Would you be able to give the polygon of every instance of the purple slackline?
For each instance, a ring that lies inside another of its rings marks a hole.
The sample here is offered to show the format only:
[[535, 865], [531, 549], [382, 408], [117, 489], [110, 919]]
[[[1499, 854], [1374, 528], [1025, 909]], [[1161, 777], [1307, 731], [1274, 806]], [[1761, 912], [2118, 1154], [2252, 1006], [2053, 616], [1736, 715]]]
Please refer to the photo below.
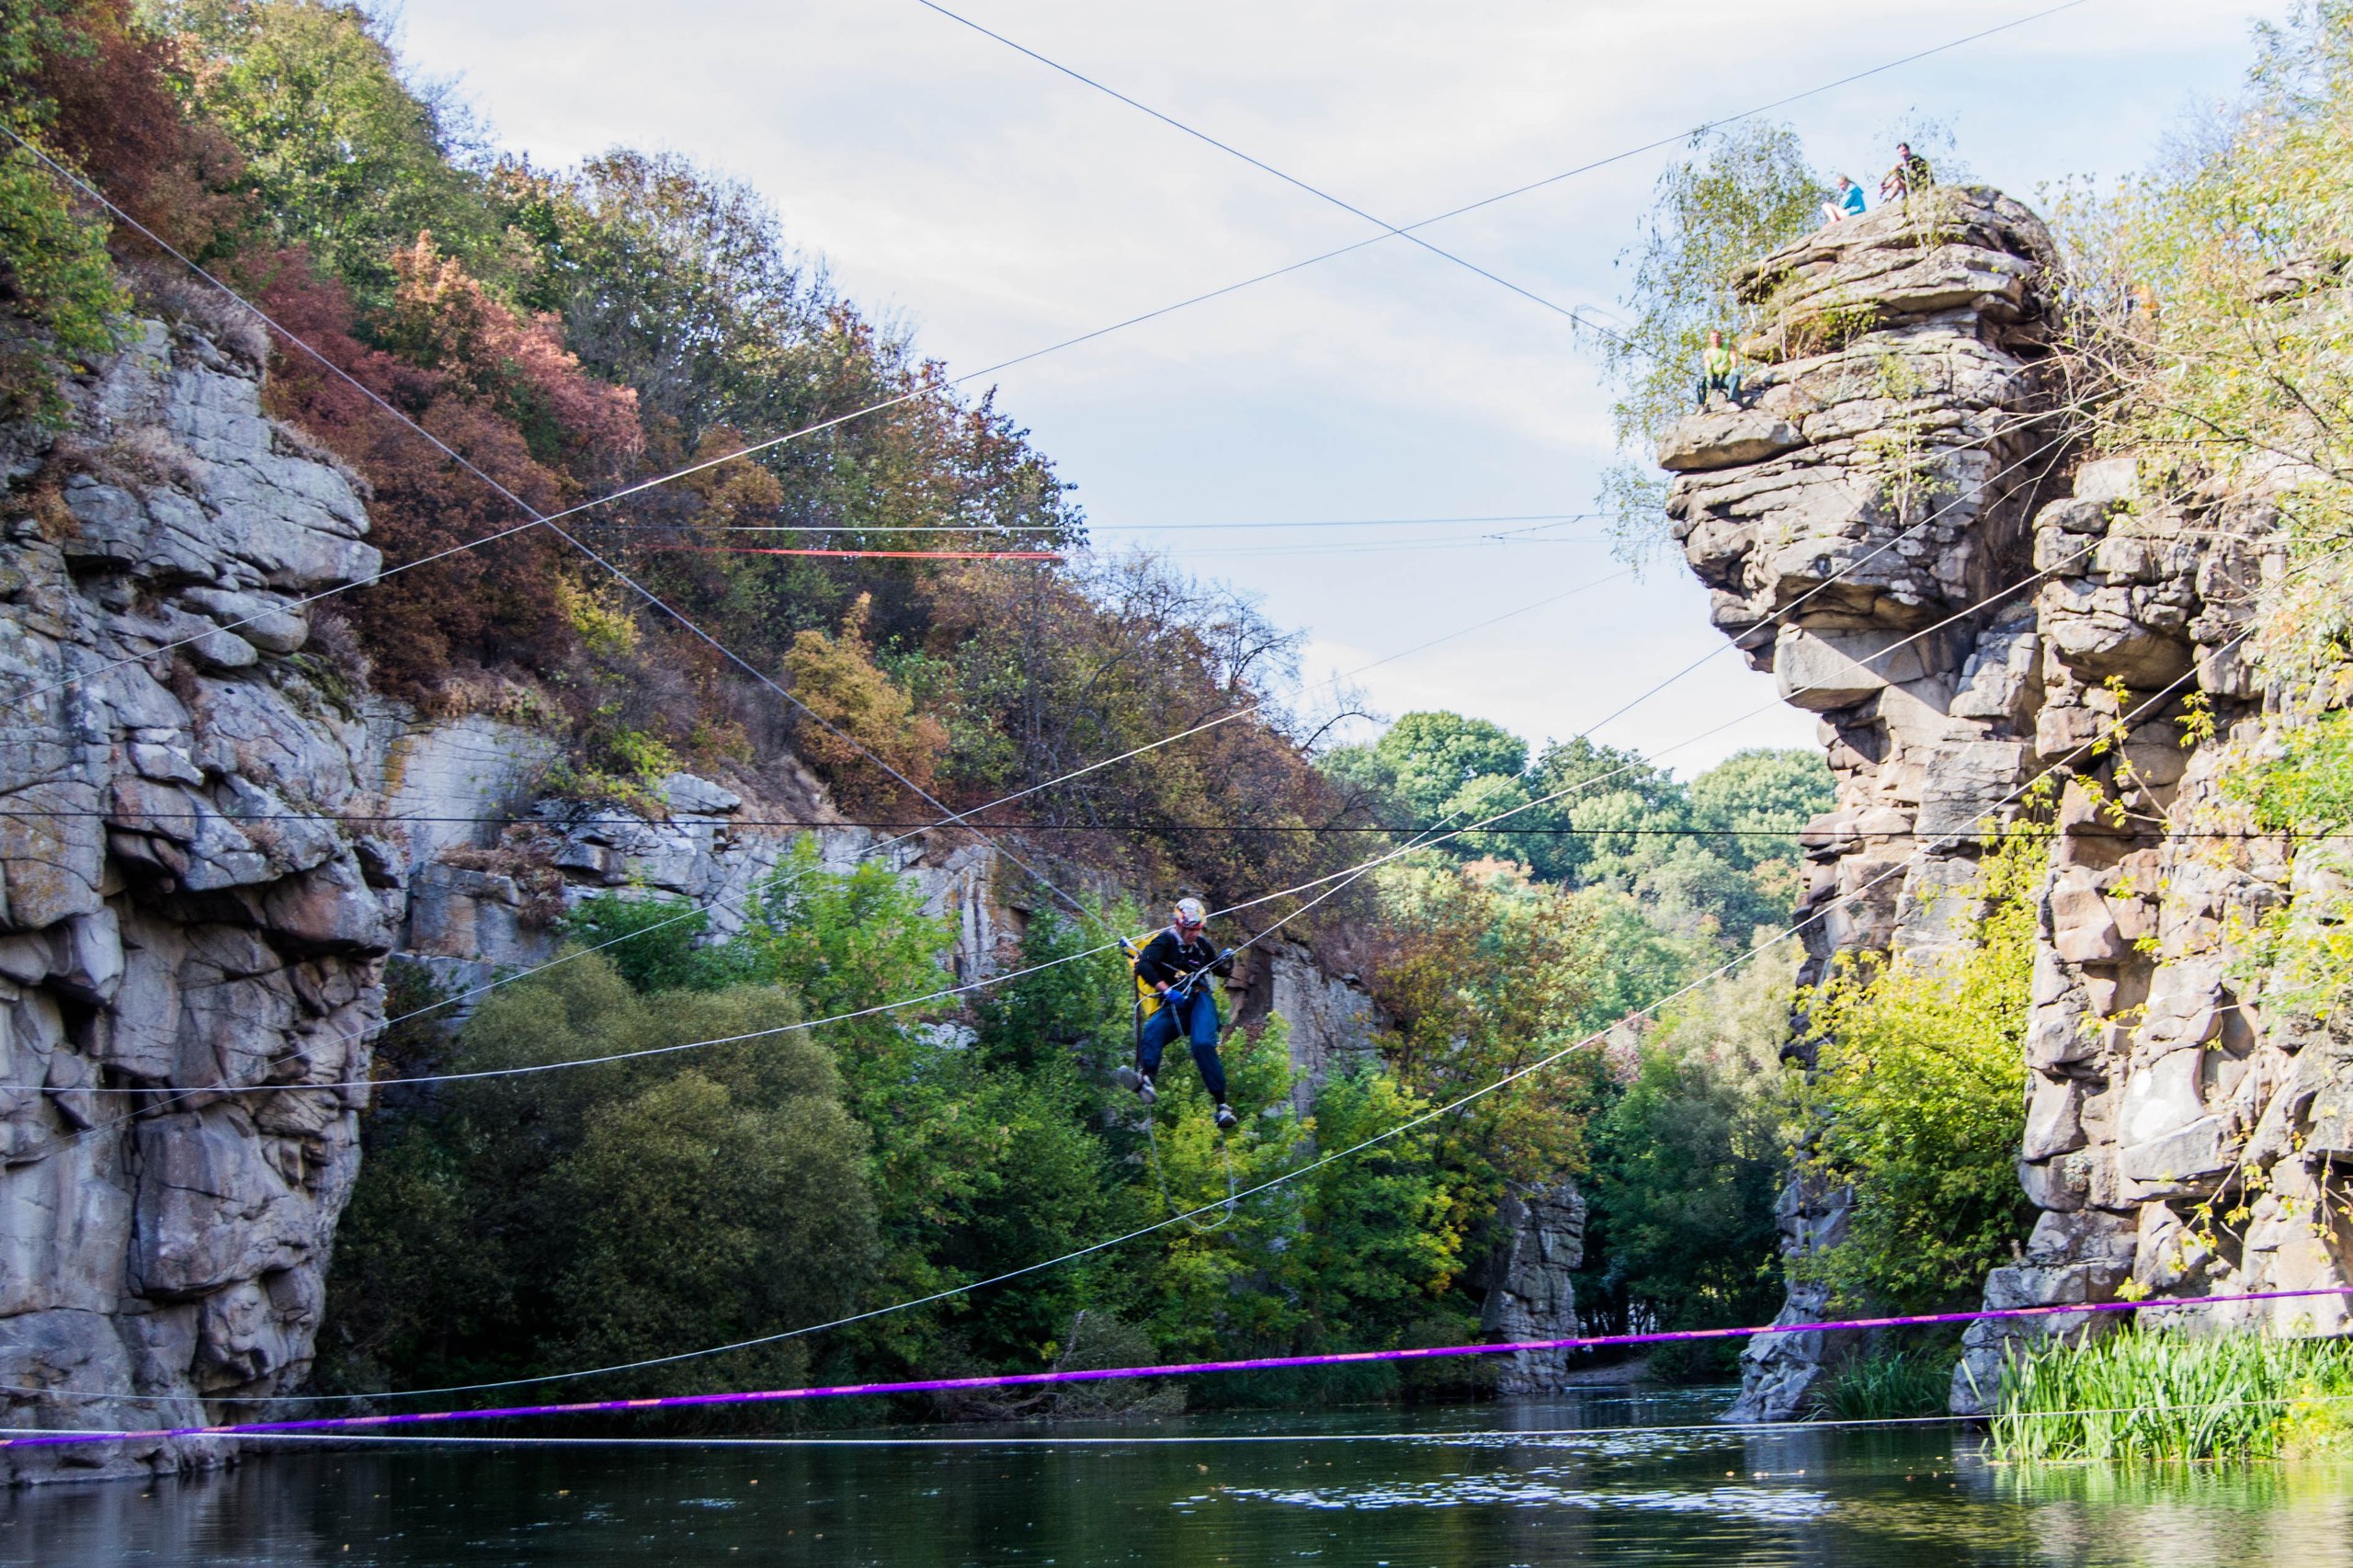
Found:
[[1659, 1344], [1755, 1335], [1968, 1323], [2073, 1313], [2189, 1308], [2327, 1296], [2353, 1297], [2353, 1288], [2304, 1290], [2214, 1297], [2067, 1304], [1770, 1325], [1281, 1357], [1097, 1369], [1085, 1369], [531, 1405], [156, 1429], [67, 1433], [0, 1438], [0, 1448], [26, 1448], [120, 1440], [335, 1431], [449, 1422], [606, 1413], [1022, 1386], [1536, 1351]]

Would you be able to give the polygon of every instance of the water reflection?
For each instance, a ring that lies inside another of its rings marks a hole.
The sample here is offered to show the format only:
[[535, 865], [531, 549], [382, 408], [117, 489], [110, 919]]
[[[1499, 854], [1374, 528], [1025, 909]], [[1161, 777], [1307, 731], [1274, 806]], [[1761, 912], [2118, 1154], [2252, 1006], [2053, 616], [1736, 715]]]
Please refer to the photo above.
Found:
[[[940, 1565], [986, 1563], [1463, 1565], [1601, 1563], [1974, 1568], [2000, 1564], [2161, 1565], [2265, 1562], [2353, 1568], [2353, 1514], [2344, 1466], [2249, 1471], [2209, 1468], [2154, 1475], [2061, 1469], [2026, 1475], [1984, 1462], [1971, 1436], [1936, 1428], [1865, 1432], [1610, 1431], [1705, 1420], [1715, 1399], [1596, 1391], [1564, 1400], [1431, 1411], [1358, 1410], [1298, 1416], [1175, 1418], [1137, 1428], [1074, 1426], [954, 1433], [947, 1445], [765, 1449], [404, 1449], [278, 1455], [190, 1483], [50, 1488], [0, 1497], [0, 1563], [85, 1568], [120, 1564], [620, 1564], [752, 1562]], [[1109, 1439], [1072, 1446], [1008, 1440], [1048, 1435]]]

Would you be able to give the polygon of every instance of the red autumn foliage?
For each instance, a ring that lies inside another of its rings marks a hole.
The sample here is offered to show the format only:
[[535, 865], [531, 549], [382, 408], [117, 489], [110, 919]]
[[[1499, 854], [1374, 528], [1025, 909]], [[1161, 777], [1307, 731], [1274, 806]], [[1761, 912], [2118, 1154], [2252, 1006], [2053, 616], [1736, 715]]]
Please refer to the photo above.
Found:
[[[544, 670], [570, 651], [574, 635], [556, 597], [565, 548], [548, 530], [529, 527], [526, 511], [372, 403], [360, 387], [391, 403], [529, 507], [548, 513], [579, 493], [572, 475], [542, 460], [516, 415], [504, 405], [520, 396], [558, 453], [578, 453], [584, 465], [619, 464], [638, 445], [630, 393], [593, 384], [572, 361], [420, 244], [409, 256], [419, 277], [436, 280], [408, 301], [406, 327], [425, 343], [479, 341], [515, 348], [502, 371], [415, 364], [359, 341], [351, 299], [341, 284], [317, 278], [298, 250], [246, 264], [272, 316], [360, 386], [336, 376], [306, 354], [282, 347], [267, 387], [270, 412], [301, 427], [348, 460], [371, 486], [372, 541], [385, 553], [387, 577], [359, 594], [358, 625], [384, 689], [426, 700], [453, 671], [507, 664]], [[460, 550], [475, 539], [521, 528], [494, 543]]]
[[[108, 196], [169, 244], [196, 256], [212, 253], [250, 222], [250, 203], [235, 187], [243, 161], [219, 128], [189, 118], [169, 82], [180, 66], [176, 46], [137, 24], [131, 0], [85, 0], [63, 22], [77, 47], [44, 54], [28, 85], [32, 94], [53, 106], [47, 137]], [[118, 228], [114, 242], [120, 252], [151, 255], [152, 249], [132, 232]]]
[[546, 313], [526, 320], [492, 298], [455, 258], [439, 255], [427, 233], [391, 258], [399, 282], [381, 339], [411, 362], [447, 376], [449, 387], [479, 404], [496, 407], [512, 418], [540, 457], [561, 463], [566, 477], [608, 479], [621, 473], [644, 445], [633, 392], [588, 377], [563, 343], [557, 318]]

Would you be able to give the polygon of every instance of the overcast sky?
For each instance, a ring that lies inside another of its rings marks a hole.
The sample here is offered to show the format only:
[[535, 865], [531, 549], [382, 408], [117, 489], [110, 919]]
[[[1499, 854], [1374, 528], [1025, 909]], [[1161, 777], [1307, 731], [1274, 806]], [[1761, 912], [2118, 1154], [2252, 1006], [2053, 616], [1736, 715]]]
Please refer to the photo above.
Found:
[[[850, 298], [913, 326], [921, 348], [960, 374], [1364, 237], [1370, 225], [908, 0], [767, 6], [713, 0], [406, 0], [398, 38], [416, 68], [457, 82], [506, 145], [557, 165], [620, 143], [676, 152], [755, 185]], [[1497, 524], [1220, 530], [1192, 525], [1586, 513], [1608, 455], [1608, 388], [1560, 315], [1394, 239], [1003, 372], [999, 398], [1072, 482], [1103, 546], [1144, 542], [1260, 596], [1271, 616], [1309, 634], [1308, 678], [1325, 677], [1618, 572], [1596, 524], [1571, 522], [1517, 544], [1482, 540]], [[947, 0], [962, 14], [1392, 222], [1407, 222], [2046, 8], [2052, 0], [1961, 5], [1851, 0], [1425, 3], [1230, 0]], [[2088, 0], [2066, 11], [1783, 108], [1817, 165], [1874, 184], [1896, 125], [1914, 111], [1949, 121], [1972, 176], [2029, 199], [2042, 182], [2142, 167], [2172, 121], [2237, 90], [2255, 20], [2283, 16], [2288, 0]], [[1576, 734], [1660, 678], [1721, 648], [1697, 585], [1674, 560], [1367, 672], [1358, 683], [1384, 713], [1445, 706], [1501, 722], [1534, 741]], [[1637, 155], [1430, 230], [1433, 241], [1561, 305], [1611, 305], [1623, 286], [1614, 266], [1673, 148]], [[1771, 684], [1723, 653], [1597, 733], [1693, 772], [1741, 744], [1813, 744], [1812, 719], [1771, 705]]]

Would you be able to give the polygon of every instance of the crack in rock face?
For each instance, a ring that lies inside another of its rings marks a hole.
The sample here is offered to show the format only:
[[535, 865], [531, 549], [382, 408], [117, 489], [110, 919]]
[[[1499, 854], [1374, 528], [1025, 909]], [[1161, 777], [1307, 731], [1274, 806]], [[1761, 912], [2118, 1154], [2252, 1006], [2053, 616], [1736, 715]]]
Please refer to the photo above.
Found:
[[[2353, 1040], [2249, 1006], [2226, 977], [2248, 972], [2253, 927], [2318, 866], [2262, 840], [2231, 847], [2163, 831], [2220, 800], [2224, 751], [2263, 735], [2264, 691], [2235, 647], [2256, 588], [2285, 569], [2265, 482], [2180, 498], [2149, 489], [2132, 455], [2085, 461], [2058, 417], [2050, 374], [2052, 241], [2025, 207], [1987, 187], [1945, 187], [1792, 242], [1749, 267], [1741, 288], [1758, 312], [1747, 409], [1694, 414], [1662, 439], [1673, 534], [1711, 597], [1711, 617], [1792, 704], [1814, 712], [1837, 787], [1836, 807], [1804, 829], [1803, 984], [1817, 981], [1841, 950], [1929, 959], [1963, 939], [1978, 846], [1949, 837], [2005, 819], [2018, 786], [2066, 757], [2083, 777], [2063, 792], [2041, 903], [2026, 1060], [2032, 1075], [2018, 1170], [2040, 1218], [2018, 1259], [1984, 1282], [1988, 1307], [2115, 1299], [2129, 1279], [2164, 1296], [2221, 1295], [2335, 1286], [2353, 1276], [2353, 1238], [2321, 1202], [2328, 1153], [2351, 1123], [2325, 1095], [2353, 1060]], [[1788, 1419], [1856, 1345], [1819, 1335], [1775, 1335], [1748, 1348], [1735, 1419]], [[2109, 1326], [1978, 1324], [1966, 1333], [1952, 1408], [1978, 1413], [2010, 1345]], [[1836, 1244], [1851, 1197], [1796, 1182], [1779, 1208], [1785, 1254]], [[2187, 1235], [2188, 1210], [2227, 1190], [2255, 1195], [2245, 1236], [2216, 1254]], [[2159, 704], [2096, 757], [2077, 755], [2176, 680], [2211, 709], [2214, 738], [2183, 748], [2180, 700]], [[2342, 1327], [2343, 1307], [2326, 1301], [2214, 1309], [2209, 1316], [2322, 1334]], [[1820, 1288], [1793, 1285], [1780, 1322], [1820, 1317]], [[1914, 634], [2029, 577], [2032, 583], [1923, 638]]]

